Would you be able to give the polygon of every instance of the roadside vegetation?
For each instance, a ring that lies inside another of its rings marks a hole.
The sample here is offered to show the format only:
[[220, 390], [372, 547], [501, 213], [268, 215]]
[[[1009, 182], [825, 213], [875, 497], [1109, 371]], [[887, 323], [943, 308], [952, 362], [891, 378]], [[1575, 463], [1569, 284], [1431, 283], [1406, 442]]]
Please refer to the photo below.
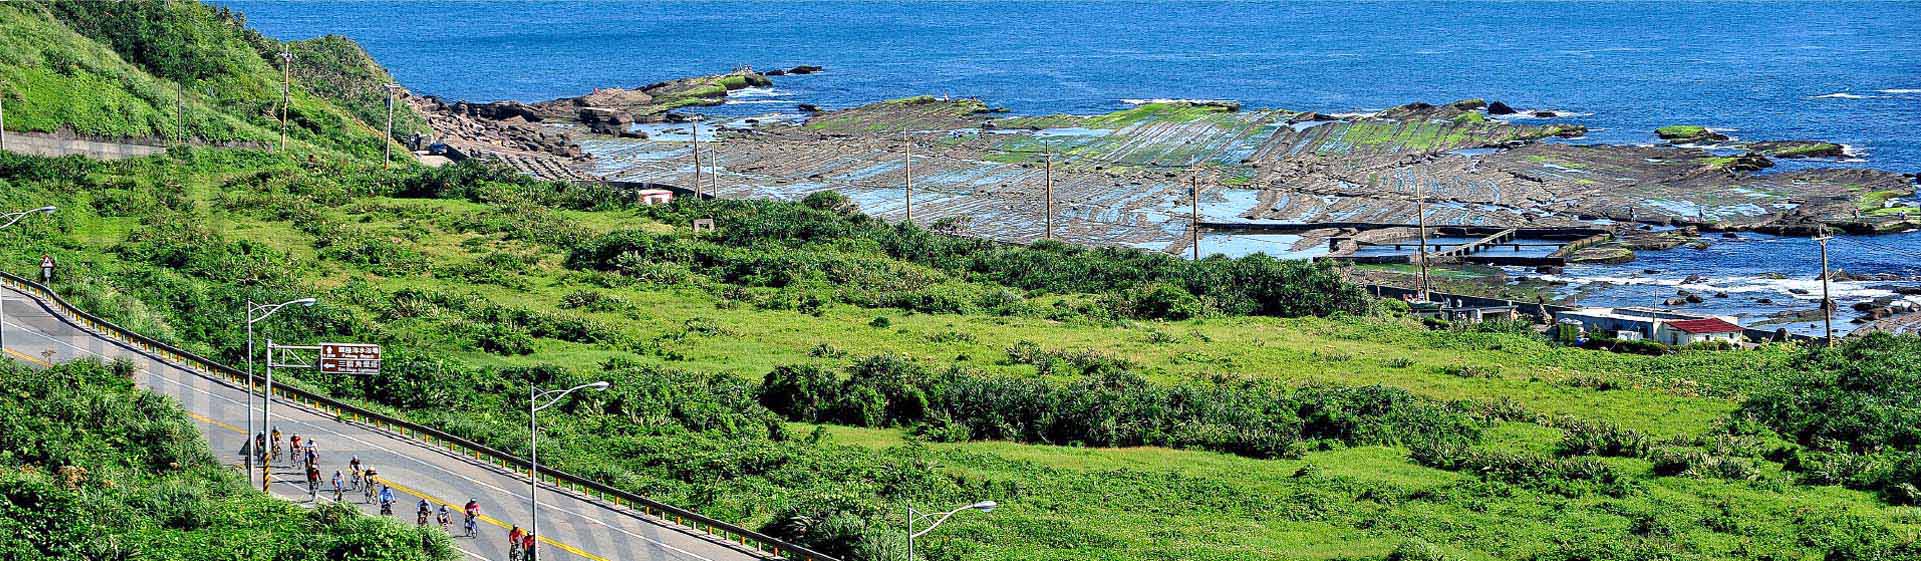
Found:
[[220, 464], [185, 413], [171, 399], [137, 389], [132, 382], [133, 364], [78, 361], [38, 371], [8, 360], [0, 365], [0, 409], [8, 413], [0, 422], [0, 559], [219, 559], [447, 561], [455, 557], [446, 535], [360, 514], [350, 506], [330, 505], [307, 509], [253, 492], [239, 472]]
[[[0, 232], [0, 268], [31, 275], [42, 252], [61, 261], [53, 287], [80, 305], [136, 330], [232, 362], [243, 359], [242, 303], [318, 296], [319, 306], [287, 310], [260, 328], [280, 341], [363, 341], [386, 346], [386, 369], [374, 377], [293, 377], [293, 383], [518, 453], [525, 451], [524, 388], [610, 380], [611, 391], [576, 395], [545, 416], [544, 463], [860, 561], [900, 560], [902, 509], [999, 500], [1002, 510], [958, 519], [922, 543], [925, 559], [1525, 559], [1864, 559], [1916, 559], [1914, 440], [1905, 435], [1921, 407], [1901, 389], [1920, 376], [1913, 337], [1859, 338], [1834, 351], [1774, 345], [1740, 353], [1685, 350], [1653, 357], [1557, 347], [1520, 324], [1423, 326], [1395, 302], [1372, 300], [1324, 266], [1258, 257], [1190, 261], [1142, 251], [994, 244], [863, 216], [846, 198], [824, 193], [800, 202], [682, 200], [666, 207], [632, 207], [621, 193], [596, 186], [541, 182], [476, 163], [382, 171], [375, 131], [363, 125], [313, 129], [312, 145], [371, 149], [269, 151], [194, 147], [117, 163], [0, 155], [0, 209], [59, 205], [62, 211]], [[692, 232], [695, 218], [714, 218], [715, 232]]]

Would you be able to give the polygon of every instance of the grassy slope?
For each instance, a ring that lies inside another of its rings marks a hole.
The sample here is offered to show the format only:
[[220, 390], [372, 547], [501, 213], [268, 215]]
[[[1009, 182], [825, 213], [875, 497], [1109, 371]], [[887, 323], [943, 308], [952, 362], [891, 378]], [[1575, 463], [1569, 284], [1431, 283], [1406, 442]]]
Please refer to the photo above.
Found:
[[[6, 96], [8, 130], [48, 132], [66, 128], [92, 136], [136, 138], [169, 138], [176, 134], [177, 86], [169, 80], [158, 79], [121, 59], [112, 49], [86, 38], [61, 24], [36, 4], [11, 3], [0, 6], [0, 83], [0, 96]], [[267, 129], [212, 107], [212, 99], [198, 91], [188, 99], [185, 110], [189, 133], [194, 138], [217, 142], [267, 139], [271, 133]]]
[[[182, 133], [197, 142], [274, 144], [279, 141], [280, 68], [265, 57], [283, 45], [239, 26], [232, 14], [192, 2], [142, 2], [122, 4], [80, 2], [21, 2], [0, 7], [0, 94], [8, 98], [8, 129], [47, 132], [65, 129], [91, 136], [170, 142]], [[294, 151], [326, 159], [378, 157], [382, 132], [362, 121], [378, 114], [384, 127], [384, 93], [378, 90], [392, 79], [356, 46], [344, 38], [329, 37], [284, 44], [296, 54], [296, 74], [288, 128]], [[418, 116], [402, 105], [397, 111], [396, 134], [424, 128]]]
[[239, 474], [221, 465], [182, 410], [170, 399], [136, 389], [124, 374], [97, 362], [77, 362], [38, 372], [8, 360], [0, 365], [0, 409], [8, 412], [0, 427], [0, 559], [189, 559], [267, 558], [291, 561], [330, 559], [382, 560], [451, 559], [454, 553], [445, 535], [406, 527], [392, 521], [362, 516], [345, 507], [313, 511], [254, 493]]
[[[1671, 528], [1655, 545], [1695, 558], [1819, 550], [1793, 534], [1846, 521], [1915, 534], [1914, 515], [1856, 491], [1651, 475], [1645, 460], [1607, 459], [1645, 484], [1645, 492], [1624, 498], [1564, 498], [1414, 465], [1403, 450], [1377, 447], [1318, 451], [1298, 460], [1256, 460], [1215, 453], [1147, 448], [1102, 450], [985, 442], [931, 445], [906, 443], [899, 431], [832, 427], [826, 440], [885, 457], [917, 457], [954, 476], [1007, 486], [1008, 507], [989, 518], [960, 519], [932, 547], [946, 555], [976, 554], [997, 559], [1286, 558], [1365, 558], [1382, 555], [1416, 535], [1466, 559], [1508, 559], [1589, 547], [1585, 542], [1561, 545], [1570, 536], [1630, 536], [1631, 525], [1657, 523]], [[1654, 358], [1560, 349], [1511, 335], [1434, 332], [1387, 320], [1235, 318], [1110, 326], [1029, 318], [913, 314], [836, 305], [820, 316], [722, 306], [707, 292], [686, 287], [644, 285], [600, 290], [631, 302], [628, 311], [580, 312], [641, 338], [686, 331], [685, 322], [701, 317], [725, 327], [721, 333], [668, 342], [672, 358], [542, 338], [531, 355], [506, 357], [449, 347], [443, 322], [411, 320], [384, 325], [391, 346], [444, 352], [480, 365], [557, 365], [582, 370], [613, 356], [756, 378], [775, 364], [843, 362], [808, 355], [821, 342], [858, 356], [897, 351], [936, 364], [956, 360], [1002, 375], [1032, 376], [1032, 367], [1000, 363], [1012, 342], [1032, 339], [1050, 348], [1099, 349], [1134, 360], [1158, 379], [1170, 381], [1202, 373], [1233, 372], [1300, 382], [1383, 383], [1442, 398], [1513, 399], [1532, 411], [1606, 420], [1662, 436], [1702, 434], [1737, 403], [1734, 398], [1762, 382], [1748, 375], [1776, 368], [1788, 353], [1688, 354]], [[409, 287], [473, 293], [516, 307], [560, 313], [561, 296], [587, 286], [559, 266], [559, 255], [534, 244], [460, 231], [458, 220], [504, 212], [488, 205], [452, 200], [370, 199], [322, 208], [324, 216], [393, 236], [432, 261], [432, 271], [450, 271], [495, 251], [533, 257], [537, 266], [492, 285], [450, 277], [372, 275], [366, 267], [319, 258], [312, 238], [285, 219], [222, 205], [241, 193], [215, 185], [228, 174], [186, 180], [184, 199], [198, 201], [205, 220], [230, 236], [252, 240], [294, 256], [300, 282], [335, 289], [326, 297], [337, 302], [343, 290], [387, 292]], [[73, 211], [27, 231], [54, 235], [54, 251], [74, 267], [122, 268], [107, 251], [141, 228], [139, 215], [104, 216], [86, 209], [122, 195], [110, 188], [86, 188], [61, 200]], [[1557, 429], [1510, 422], [1497, 428], [1485, 446], [1506, 450], [1546, 450], [1560, 437]], [[568, 212], [560, 216], [593, 232], [632, 227], [640, 220], [627, 211]], [[709, 509], [757, 524], [771, 513], [722, 490]], [[49, 243], [4, 243], [12, 264]], [[130, 174], [193, 176], [156, 161]], [[1446, 372], [1468, 364], [1492, 378], [1463, 378]], [[167, 330], [167, 310], [149, 310], [155, 330]], [[933, 342], [948, 332], [965, 333], [974, 340]], [[877, 314], [893, 318], [887, 329], [867, 325]], [[1596, 390], [1605, 383], [1630, 389]]]

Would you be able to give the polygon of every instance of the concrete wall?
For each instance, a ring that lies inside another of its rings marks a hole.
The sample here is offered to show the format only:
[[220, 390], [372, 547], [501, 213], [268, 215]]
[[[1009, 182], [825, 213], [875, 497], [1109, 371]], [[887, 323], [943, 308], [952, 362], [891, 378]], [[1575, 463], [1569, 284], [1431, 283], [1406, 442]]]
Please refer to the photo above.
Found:
[[52, 157], [76, 155], [105, 160], [118, 160], [152, 155], [165, 152], [166, 147], [141, 144], [108, 142], [92, 140], [60, 138], [40, 133], [18, 132], [9, 131], [0, 149], [10, 152], [29, 155]]

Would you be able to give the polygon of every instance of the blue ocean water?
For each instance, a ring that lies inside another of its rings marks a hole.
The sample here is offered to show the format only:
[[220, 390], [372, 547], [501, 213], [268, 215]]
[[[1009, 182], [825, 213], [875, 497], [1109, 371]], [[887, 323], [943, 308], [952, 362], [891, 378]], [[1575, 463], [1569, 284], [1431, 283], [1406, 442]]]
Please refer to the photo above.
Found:
[[1921, 2], [1286, 2], [1018, 2], [994, 3], [870, 2], [231, 2], [257, 28], [280, 39], [342, 33], [359, 41], [403, 83], [420, 92], [467, 100], [538, 100], [584, 93], [598, 86], [629, 86], [748, 65], [763, 69], [809, 64], [826, 66], [825, 74], [782, 80], [779, 87], [817, 104], [843, 106], [918, 94], [975, 96], [1022, 113], [1110, 111], [1129, 98], [1238, 99], [1251, 106], [1338, 112], [1382, 108], [1411, 101], [1485, 97], [1520, 107], [1579, 112], [1601, 141], [1643, 141], [1661, 124], [1694, 123], [1731, 129], [1743, 138], [1811, 138], [1846, 142], [1883, 167], [1912, 172], [1921, 169]]
[[[1124, 108], [1126, 99], [1177, 98], [1238, 99], [1249, 106], [1337, 112], [1377, 109], [1408, 102], [1481, 97], [1522, 108], [1573, 112], [1595, 142], [1649, 142], [1658, 126], [1688, 122], [1718, 128], [1742, 139], [1816, 139], [1846, 143], [1863, 162], [1842, 163], [1921, 173], [1921, 2], [1158, 2], [1027, 2], [979, 3], [885, 2], [287, 2], [225, 1], [270, 36], [293, 39], [332, 33], [354, 37], [413, 91], [459, 99], [532, 101], [579, 94], [601, 86], [630, 86], [749, 65], [762, 70], [810, 63], [828, 68], [823, 74], [781, 78], [768, 102], [842, 107], [918, 94], [975, 96], [1018, 113], [1096, 113]], [[1786, 242], [1719, 243], [1713, 251], [1652, 252], [1635, 264], [1570, 271], [1570, 275], [1635, 280], [1588, 288], [1590, 303], [1643, 303], [1692, 273], [1736, 281], [1778, 271], [1806, 278], [1811, 261], [1781, 255]], [[1834, 254], [1835, 264], [1851, 271], [1921, 275], [1921, 234], [1881, 237]], [[1782, 302], [1795, 300], [1783, 284], [1772, 289]]]

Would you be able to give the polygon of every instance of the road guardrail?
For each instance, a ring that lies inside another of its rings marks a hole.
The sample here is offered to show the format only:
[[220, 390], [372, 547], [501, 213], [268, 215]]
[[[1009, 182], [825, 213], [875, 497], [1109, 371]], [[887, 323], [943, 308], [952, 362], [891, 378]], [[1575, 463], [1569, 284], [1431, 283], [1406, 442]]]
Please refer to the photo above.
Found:
[[[840, 561], [833, 557], [769, 536], [543, 465], [539, 467], [539, 480], [555, 488], [636, 511], [776, 558], [797, 561]], [[376, 412], [295, 387], [277, 384], [273, 389], [276, 396], [347, 421], [376, 427], [415, 441], [524, 475], [531, 465], [526, 459], [426, 426]], [[89, 331], [204, 376], [224, 378], [230, 382], [243, 385], [248, 380], [245, 372], [121, 327], [73, 305], [46, 286], [1, 270], [0, 285], [23, 293], [67, 315], [68, 320]], [[264, 384], [264, 376], [254, 375], [255, 382]]]

